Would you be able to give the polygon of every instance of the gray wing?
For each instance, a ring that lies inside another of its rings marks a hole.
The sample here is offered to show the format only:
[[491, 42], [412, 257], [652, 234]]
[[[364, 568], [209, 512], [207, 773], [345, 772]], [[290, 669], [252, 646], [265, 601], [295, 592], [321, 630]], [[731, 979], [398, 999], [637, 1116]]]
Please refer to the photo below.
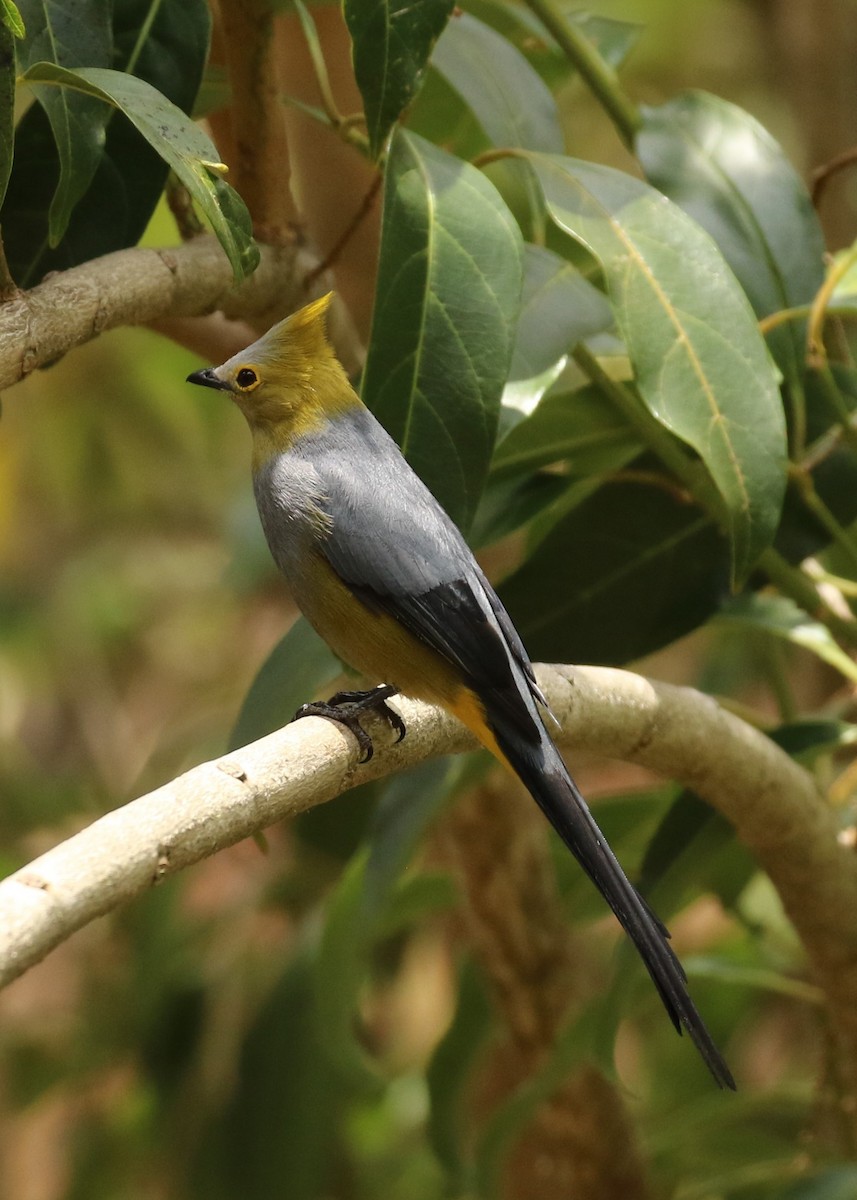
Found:
[[395, 443], [366, 409], [359, 409], [332, 425], [308, 447], [325, 496], [321, 503], [331, 518], [332, 532], [320, 548], [336, 573], [369, 608], [393, 616], [413, 634], [458, 668], [466, 682], [483, 698], [489, 695], [519, 720], [531, 721], [511, 664], [515, 663], [523, 672], [532, 695], [543, 703], [524, 645], [502, 605], [456, 526], [404, 459]]

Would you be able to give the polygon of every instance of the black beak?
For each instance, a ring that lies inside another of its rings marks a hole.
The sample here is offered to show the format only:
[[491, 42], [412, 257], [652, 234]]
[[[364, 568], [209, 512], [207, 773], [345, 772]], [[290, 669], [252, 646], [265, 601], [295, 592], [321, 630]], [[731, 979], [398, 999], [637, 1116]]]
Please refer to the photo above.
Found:
[[214, 368], [209, 367], [200, 370], [191, 374], [187, 377], [187, 382], [220, 390], [230, 391], [231, 390], [228, 384], [219, 379], [214, 373]]

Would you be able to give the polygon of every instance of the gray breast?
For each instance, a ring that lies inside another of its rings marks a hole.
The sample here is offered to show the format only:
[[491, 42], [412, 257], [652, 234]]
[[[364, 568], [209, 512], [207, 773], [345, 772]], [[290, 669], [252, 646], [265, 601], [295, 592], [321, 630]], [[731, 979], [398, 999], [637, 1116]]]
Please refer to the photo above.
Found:
[[325, 491], [317, 472], [302, 454], [286, 451], [275, 456], [254, 475], [254, 493], [264, 533], [275, 562], [288, 579], [295, 580], [307, 546], [315, 544], [327, 531], [328, 519], [321, 506]]

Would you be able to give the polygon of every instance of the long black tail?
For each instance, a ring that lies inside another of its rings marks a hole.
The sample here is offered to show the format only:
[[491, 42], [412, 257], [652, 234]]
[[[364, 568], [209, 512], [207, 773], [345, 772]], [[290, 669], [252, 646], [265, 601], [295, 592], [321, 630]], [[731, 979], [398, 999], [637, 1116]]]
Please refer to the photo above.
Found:
[[544, 729], [539, 744], [534, 744], [503, 718], [489, 721], [500, 749], [559, 835], [597, 887], [636, 946], [677, 1031], [686, 1029], [720, 1087], [735, 1089], [734, 1079], [689, 996], [685, 972], [669, 943], [669, 932], [629, 881], [591, 814], [585, 801], [571, 777], [556, 747]]

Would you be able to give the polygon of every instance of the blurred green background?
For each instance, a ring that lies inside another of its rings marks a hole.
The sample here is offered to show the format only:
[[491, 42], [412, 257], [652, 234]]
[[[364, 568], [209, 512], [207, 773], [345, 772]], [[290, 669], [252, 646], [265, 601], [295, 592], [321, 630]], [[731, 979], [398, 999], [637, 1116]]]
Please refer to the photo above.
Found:
[[[392, 1200], [442, 1196], [442, 1177], [425, 1137], [424, 1063], [451, 1019], [456, 984], [449, 946], [437, 923], [425, 920], [408, 940], [388, 942], [366, 1010], [377, 1053], [394, 1077], [393, 1085], [346, 1098], [319, 1060], [309, 1023], [310, 957], [319, 937], [319, 908], [365, 820], [366, 805], [345, 800], [295, 829], [272, 830], [267, 856], [247, 842], [165, 884], [128, 909], [88, 927], [0, 996], [0, 1195], [23, 1199], [191, 1196], [383, 1196]], [[217, 395], [184, 384], [200, 361], [151, 331], [133, 329], [106, 335], [4, 395], [0, 429], [0, 857], [6, 874], [101, 814], [223, 750], [243, 698], [265, 656], [296, 615], [263, 544], [249, 485], [249, 438], [239, 413]], [[857, 142], [857, 6], [846, 0], [649, 0], [589, 5], [593, 11], [642, 23], [644, 32], [622, 78], [630, 94], [653, 103], [684, 87], [705, 88], [747, 108], [782, 142], [803, 175]], [[659, 1133], [658, 1114], [680, 1105], [688, 1047], [665, 1033], [657, 1049], [675, 1066], [672, 1090], [649, 1105], [648, 1150], [673, 1178], [713, 1153], [720, 1169], [771, 1150], [771, 1185], [781, 1190], [801, 1152], [796, 1139], [811, 1074], [801, 1061], [816, 1033], [804, 1001], [762, 1000], [738, 988], [732, 1010], [718, 1015], [759, 1086], [780, 1083], [778, 1097], [753, 1124], [754, 1098], [743, 1095], [727, 1115], [719, 1095], [692, 1109], [679, 1147]], [[576, 87], [565, 104], [570, 153], [626, 164], [618, 139], [594, 101]], [[832, 182], [821, 209], [832, 249], [854, 239], [857, 172]], [[694, 682], [710, 667], [708, 643], [698, 638], [646, 666], [654, 673]], [[794, 943], [761, 884], [757, 902], [776, 956], [791, 964]], [[177, 240], [164, 209], [145, 236], [153, 246]], [[733, 683], [755, 687], [751, 658], [727, 664]], [[729, 942], [730, 930], [702, 912], [703, 941]], [[625, 775], [590, 769], [589, 790], [626, 782]], [[826, 676], [815, 668], [803, 686], [823, 692]]]

